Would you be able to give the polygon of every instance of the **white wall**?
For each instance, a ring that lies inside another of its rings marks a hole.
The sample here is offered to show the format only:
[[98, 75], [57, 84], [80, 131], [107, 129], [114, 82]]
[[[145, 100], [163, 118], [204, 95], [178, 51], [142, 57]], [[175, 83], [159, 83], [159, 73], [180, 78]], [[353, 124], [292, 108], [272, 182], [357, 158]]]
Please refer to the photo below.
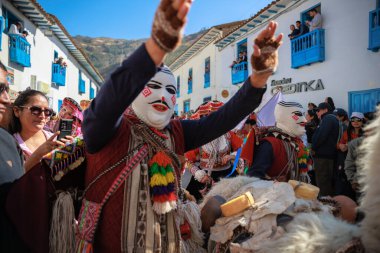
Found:
[[[50, 87], [50, 91], [46, 96], [53, 98], [53, 109], [58, 110], [58, 100], [68, 96], [79, 102], [82, 99], [89, 99], [90, 94], [89, 90], [90, 76], [75, 59], [57, 37], [54, 36], [48, 37], [44, 35], [43, 31], [38, 28], [20, 12], [6, 1], [3, 1], [3, 5], [10, 11], [23, 21], [25, 29], [29, 31], [28, 41], [31, 45], [31, 67], [25, 68], [17, 64], [10, 61], [9, 56], [9, 38], [7, 34], [2, 33], [2, 49], [0, 52], [0, 59], [6, 66], [14, 69], [14, 84], [10, 88], [17, 91], [23, 90], [30, 86], [31, 82], [31, 75], [35, 75], [37, 78], [37, 83], [40, 82], [51, 84], [52, 76], [52, 64], [54, 60], [54, 51], [57, 51], [59, 56], [63, 57], [67, 64], [66, 75], [66, 85], [61, 87], [53, 86]], [[86, 83], [86, 92], [83, 94], [79, 94], [78, 89], [78, 80], [79, 76], [78, 71], [80, 68], [82, 72], [82, 79], [84, 79]], [[95, 83], [93, 80], [93, 86]]]
[[[180, 96], [177, 100], [178, 108], [178, 112], [183, 111], [183, 101], [191, 99], [190, 104], [190, 109], [194, 110], [202, 103], [204, 98], [210, 96], [215, 100], [215, 91], [218, 84], [216, 78], [216, 63], [215, 59], [216, 49], [213, 43], [210, 43], [200, 52], [183, 65], [178, 69], [173, 72], [176, 79], [179, 74], [180, 78]], [[204, 89], [205, 58], [210, 57], [210, 87]], [[188, 74], [191, 67], [193, 70], [193, 90], [192, 94], [188, 94]]]
[[[305, 0], [297, 2], [291, 2], [294, 6], [282, 10], [273, 19], [279, 23], [277, 32], [284, 34], [283, 44], [279, 50], [279, 66], [276, 72], [269, 80], [269, 85], [264, 100], [268, 99], [271, 95], [271, 88], [270, 84], [272, 80], [280, 80], [284, 78], [292, 78], [292, 83], [306, 82], [321, 79], [324, 85], [324, 90], [304, 92], [284, 95], [287, 101], [296, 101], [306, 106], [308, 102], [321, 103], [328, 96], [333, 97], [336, 107], [348, 108], [348, 92], [380, 88], [380, 52], [374, 52], [367, 50], [368, 44], [368, 26], [369, 12], [376, 8], [376, 0]], [[321, 11], [323, 18], [323, 27], [325, 31], [325, 61], [321, 63], [316, 63], [296, 69], [291, 69], [291, 52], [290, 41], [286, 35], [290, 33], [289, 25], [300, 19], [300, 13], [318, 4], [321, 4]], [[213, 97], [221, 98], [220, 94], [222, 89], [226, 89], [230, 92], [229, 100], [239, 87], [231, 84], [231, 70], [229, 66], [236, 57], [237, 43], [246, 38], [248, 43], [248, 57], [253, 53], [253, 41], [257, 34], [267, 25], [267, 21], [248, 34], [236, 39], [234, 43], [219, 51], [214, 45], [216, 63], [212, 59], [211, 66], [212, 86], [217, 85], [213, 91]], [[210, 45], [174, 72], [181, 73], [181, 96], [187, 87], [187, 72], [189, 68], [193, 67], [194, 78], [199, 78], [200, 74], [197, 65], [203, 69], [205, 54], [213, 50]], [[206, 95], [201, 88], [197, 94], [195, 85], [191, 99], [191, 108], [194, 109]], [[179, 112], [183, 105], [179, 102]], [[249, 62], [249, 74], [251, 74], [251, 67]]]
[[[324, 90], [304, 92], [285, 95], [285, 99], [289, 101], [296, 101], [306, 106], [308, 102], [321, 103], [328, 96], [332, 97], [335, 103], [336, 107], [348, 108], [348, 92], [380, 88], [380, 53], [367, 50], [368, 44], [368, 12], [376, 8], [376, 0], [365, 0], [361, 1], [353, 0], [310, 0], [308, 1], [302, 1], [298, 7], [291, 8], [285, 13], [274, 19], [279, 23], [278, 32], [284, 34], [283, 44], [279, 50], [279, 66], [276, 72], [269, 80], [268, 84], [273, 80], [280, 80], [284, 78], [292, 78], [292, 83], [305, 82], [313, 80], [321, 79], [325, 88]], [[291, 69], [291, 52], [290, 41], [286, 35], [290, 33], [289, 25], [300, 19], [300, 13], [318, 4], [321, 4], [321, 11], [323, 18], [323, 27], [325, 30], [325, 61], [321, 63], [316, 63], [296, 69]], [[220, 52], [221, 58], [226, 60], [221, 60], [221, 77], [224, 85], [228, 83], [228, 74], [226, 70], [226, 66], [223, 62], [233, 58], [232, 53], [236, 50], [235, 46], [230, 45]], [[264, 26], [248, 36], [248, 55], [251, 55], [252, 51], [253, 40]], [[268, 86], [267, 96], [270, 96], [271, 87]], [[236, 39], [236, 43], [247, 37], [247, 36]]]

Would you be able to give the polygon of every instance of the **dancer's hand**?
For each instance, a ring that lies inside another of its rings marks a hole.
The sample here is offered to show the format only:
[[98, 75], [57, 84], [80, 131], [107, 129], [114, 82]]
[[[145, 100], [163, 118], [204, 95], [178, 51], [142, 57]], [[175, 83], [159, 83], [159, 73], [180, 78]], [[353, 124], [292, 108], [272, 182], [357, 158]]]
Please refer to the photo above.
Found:
[[276, 30], [277, 26], [276, 22], [271, 21], [266, 28], [262, 31], [260, 33], [255, 40], [253, 47], [254, 51], [251, 57], [251, 62], [253, 71], [251, 72], [253, 73], [250, 77], [251, 85], [256, 88], [263, 88], [265, 85], [268, 79], [276, 69], [278, 64], [278, 47], [282, 44], [282, 40], [283, 34], [279, 34], [276, 38], [274, 37]]
[[152, 30], [151, 37], [146, 43], [146, 47], [149, 54], [156, 65], [160, 65], [165, 57], [166, 53], [170, 52], [180, 45], [183, 35], [183, 29], [186, 23], [187, 19], [187, 15], [189, 11], [191, 6], [192, 0], [161, 0], [160, 4], [156, 12], [154, 19]]
[[235, 159], [235, 156], [233, 155], [226, 155], [222, 157], [222, 163], [223, 165], [228, 163], [230, 161]]

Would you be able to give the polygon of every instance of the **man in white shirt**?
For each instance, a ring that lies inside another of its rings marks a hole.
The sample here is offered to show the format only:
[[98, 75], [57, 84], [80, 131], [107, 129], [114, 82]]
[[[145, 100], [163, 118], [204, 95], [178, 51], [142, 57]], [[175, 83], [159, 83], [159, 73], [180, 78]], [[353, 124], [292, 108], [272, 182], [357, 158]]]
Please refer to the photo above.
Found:
[[322, 17], [320, 13], [315, 9], [309, 11], [309, 15], [314, 18], [310, 21], [306, 21], [306, 23], [309, 27], [311, 33], [314, 30], [322, 28]]
[[22, 24], [19, 22], [15, 23], [17, 24], [11, 24], [11, 25], [8, 31], [8, 34], [20, 34], [20, 29], [22, 28]]

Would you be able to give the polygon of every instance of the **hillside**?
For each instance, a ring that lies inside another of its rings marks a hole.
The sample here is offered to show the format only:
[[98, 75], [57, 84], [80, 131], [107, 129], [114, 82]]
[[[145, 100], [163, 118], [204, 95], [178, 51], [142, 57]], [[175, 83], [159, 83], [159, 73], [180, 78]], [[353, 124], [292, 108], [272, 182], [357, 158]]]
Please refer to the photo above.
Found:
[[[101, 37], [97, 38], [93, 38], [85, 36], [77, 36], [73, 37], [88, 55], [90, 59], [94, 65], [100, 72], [103, 77], [106, 78], [118, 67], [123, 60], [127, 57], [139, 46], [147, 39], [130, 40], [122, 39], [105, 38]], [[183, 44], [175, 51], [169, 54], [165, 60], [166, 65], [170, 63], [188, 48], [205, 30], [201, 30], [200, 32], [188, 35], [184, 37]]]

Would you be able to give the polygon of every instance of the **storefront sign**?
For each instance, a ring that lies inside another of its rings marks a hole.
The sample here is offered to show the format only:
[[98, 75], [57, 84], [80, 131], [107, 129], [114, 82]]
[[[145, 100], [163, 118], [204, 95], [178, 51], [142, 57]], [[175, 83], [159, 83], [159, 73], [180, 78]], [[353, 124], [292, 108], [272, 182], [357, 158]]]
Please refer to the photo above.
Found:
[[271, 84], [272, 88], [271, 90], [272, 94], [277, 93], [275, 92], [280, 91], [284, 94], [289, 94], [305, 92], [312, 91], [322, 90], [325, 88], [321, 79], [313, 80], [307, 82], [303, 82], [293, 83], [291, 78], [284, 78], [281, 80], [272, 80]]

